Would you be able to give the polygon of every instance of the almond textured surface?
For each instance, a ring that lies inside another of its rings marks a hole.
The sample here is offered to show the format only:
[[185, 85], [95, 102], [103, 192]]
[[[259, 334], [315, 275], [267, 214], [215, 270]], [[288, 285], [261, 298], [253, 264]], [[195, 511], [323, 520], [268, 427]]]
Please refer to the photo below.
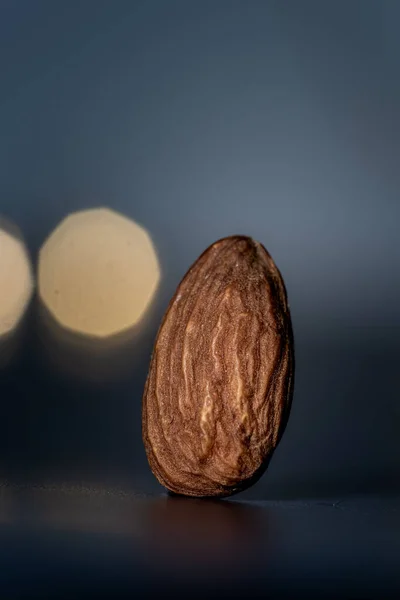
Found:
[[285, 428], [292, 399], [294, 376], [294, 351], [291, 321], [283, 279], [272, 258], [263, 246], [249, 237], [233, 236], [218, 241], [209, 247], [192, 266], [180, 284], [167, 310], [157, 336], [143, 398], [143, 439], [151, 469], [160, 482], [172, 492], [193, 496], [227, 496], [242, 490], [254, 483], [264, 472]]

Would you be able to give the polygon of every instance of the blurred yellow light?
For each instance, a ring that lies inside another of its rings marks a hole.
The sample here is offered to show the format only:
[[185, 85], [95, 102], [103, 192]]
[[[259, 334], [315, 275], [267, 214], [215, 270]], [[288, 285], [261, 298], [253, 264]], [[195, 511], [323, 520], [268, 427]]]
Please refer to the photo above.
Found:
[[74, 332], [100, 338], [106, 337], [125, 331], [139, 322], [155, 293], [160, 277], [160, 271], [155, 249], [147, 232], [134, 221], [106, 208], [98, 208], [71, 214], [57, 227], [42, 246], [39, 257], [38, 280], [40, 296], [45, 306], [60, 325]]
[[0, 336], [4, 336], [12, 333], [18, 326], [24, 314], [32, 295], [33, 287], [33, 280], [30, 261], [23, 243], [19, 238], [5, 229], [0, 228]]

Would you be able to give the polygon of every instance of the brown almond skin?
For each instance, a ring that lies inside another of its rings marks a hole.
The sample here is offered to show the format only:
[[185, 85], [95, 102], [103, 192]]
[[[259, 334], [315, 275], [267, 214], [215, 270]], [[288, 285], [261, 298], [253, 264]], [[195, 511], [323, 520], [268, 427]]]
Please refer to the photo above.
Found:
[[167, 309], [157, 336], [144, 392], [142, 410], [142, 427], [143, 439], [150, 467], [161, 484], [174, 493], [199, 497], [219, 497], [228, 496], [248, 488], [263, 474], [286, 426], [292, 400], [294, 381], [294, 347], [290, 313], [283, 279], [271, 256], [261, 244], [246, 236], [232, 236], [217, 241], [202, 254], [185, 275]]

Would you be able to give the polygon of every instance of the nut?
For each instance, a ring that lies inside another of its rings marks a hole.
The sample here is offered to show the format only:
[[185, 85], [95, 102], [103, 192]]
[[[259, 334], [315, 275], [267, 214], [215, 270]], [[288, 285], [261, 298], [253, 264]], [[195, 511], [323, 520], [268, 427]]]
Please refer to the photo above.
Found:
[[291, 321], [284, 282], [271, 256], [261, 244], [246, 236], [233, 236], [215, 242], [202, 254], [185, 275], [167, 309], [156, 339], [143, 398], [142, 417], [143, 439], [150, 467], [161, 484], [174, 493], [197, 497], [226, 496], [242, 491], [258, 480], [265, 470], [286, 426], [292, 399], [294, 379], [294, 348]]

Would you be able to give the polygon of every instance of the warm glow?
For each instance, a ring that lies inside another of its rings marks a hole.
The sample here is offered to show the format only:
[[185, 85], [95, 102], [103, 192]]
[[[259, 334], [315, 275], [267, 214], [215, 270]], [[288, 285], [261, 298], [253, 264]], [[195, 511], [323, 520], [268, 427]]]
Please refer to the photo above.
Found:
[[33, 282], [30, 263], [28, 256], [22, 241], [5, 230], [0, 229], [0, 336], [12, 333], [18, 325], [26, 309], [32, 294], [33, 286]]
[[133, 221], [109, 209], [94, 209], [71, 214], [58, 226], [43, 245], [40, 252], [38, 280], [40, 296], [46, 307], [57, 321], [64, 327], [81, 334], [98, 337], [107, 337], [130, 328], [140, 320], [152, 299], [158, 284], [160, 273], [159, 266], [152, 242], [147, 232]]

